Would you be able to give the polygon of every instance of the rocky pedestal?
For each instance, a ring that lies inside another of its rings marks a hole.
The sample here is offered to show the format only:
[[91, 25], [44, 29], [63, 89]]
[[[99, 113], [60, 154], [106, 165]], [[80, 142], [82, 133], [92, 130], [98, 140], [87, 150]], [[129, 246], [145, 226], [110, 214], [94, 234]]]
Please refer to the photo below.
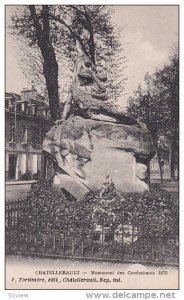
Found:
[[138, 125], [126, 125], [81, 118], [77, 116], [70, 116], [63, 124], [54, 126], [47, 134], [43, 144], [43, 149], [46, 154], [51, 155], [55, 161], [56, 169], [56, 173], [53, 184], [60, 189], [64, 189], [78, 199], [84, 196], [87, 191], [100, 189], [107, 180], [107, 176], [114, 182], [116, 189], [122, 192], [143, 192], [148, 189], [145, 179], [147, 174], [147, 164], [154, 154], [153, 148], [149, 133], [147, 129]]

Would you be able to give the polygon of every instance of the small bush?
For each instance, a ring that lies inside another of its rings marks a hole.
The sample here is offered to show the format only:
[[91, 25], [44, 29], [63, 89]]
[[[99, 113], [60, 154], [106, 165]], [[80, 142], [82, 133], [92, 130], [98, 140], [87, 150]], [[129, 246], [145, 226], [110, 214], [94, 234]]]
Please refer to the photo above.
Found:
[[21, 175], [19, 179], [22, 180], [31, 180], [32, 178], [32, 176], [30, 172], [26, 172], [26, 173]]
[[33, 183], [29, 192], [25, 199], [26, 204], [21, 214], [20, 225], [23, 230], [31, 230], [48, 229], [56, 229], [65, 230], [76, 231], [76, 229], [80, 230], [84, 232], [93, 229], [92, 220], [92, 205], [91, 205], [93, 201], [92, 197], [86, 197], [85, 199], [77, 200], [72, 196], [66, 192], [61, 190], [60, 191], [52, 188], [52, 184], [53, 180], [52, 179], [42, 179], [38, 181]]
[[178, 208], [175, 202], [170, 194], [166, 190], [154, 185], [150, 186], [150, 190], [143, 193], [128, 193], [118, 194], [115, 189], [113, 183], [109, 183], [106, 187], [104, 194], [102, 193], [96, 213], [97, 214], [96, 218], [98, 223], [104, 226], [110, 226], [116, 228], [121, 224], [135, 223], [138, 226], [142, 225], [146, 225], [140, 230], [144, 230], [144, 234], [146, 233], [145, 230], [150, 234], [178, 235]]
[[[142, 193], [126, 193], [120, 194], [116, 191], [113, 182], [107, 183], [102, 191], [95, 193], [89, 192], [82, 200], [77, 200], [72, 196], [64, 191], [59, 191], [52, 188], [53, 178], [47, 180], [43, 179], [33, 183], [29, 192], [25, 200], [26, 205], [21, 214], [20, 226], [22, 226], [22, 230], [32, 230], [39, 231], [41, 228], [48, 229], [68, 230], [75, 233], [77, 229], [79, 235], [83, 235], [94, 230], [96, 224], [115, 229], [121, 224], [126, 224], [133, 223], [140, 227], [139, 230], [144, 230], [144, 235], [146, 230], [150, 234], [178, 235], [178, 209], [171, 196], [167, 191], [158, 187], [151, 186], [149, 191]], [[148, 225], [141, 228], [141, 224]]]
[[38, 172], [33, 174], [32, 177], [33, 180], [39, 180], [40, 178], [40, 171], [38, 171]]

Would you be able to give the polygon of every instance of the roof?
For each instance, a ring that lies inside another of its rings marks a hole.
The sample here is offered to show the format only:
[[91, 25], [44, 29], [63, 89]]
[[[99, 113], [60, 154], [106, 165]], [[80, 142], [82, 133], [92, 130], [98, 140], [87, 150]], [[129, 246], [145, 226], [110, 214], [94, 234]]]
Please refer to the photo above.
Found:
[[9, 92], [5, 92], [5, 98], [13, 98], [17, 97], [17, 98], [21, 99], [21, 96], [15, 93]]
[[[32, 104], [35, 104], [40, 107], [42, 107], [49, 108], [49, 104], [45, 101], [44, 100], [44, 96], [40, 95], [37, 96], [39, 96], [38, 99], [34, 98], [29, 98], [29, 100], [25, 101], [30, 103]], [[10, 92], [6, 92], [5, 94], [5, 98], [8, 99], [16, 98], [20, 99], [18, 100], [21, 104], [21, 102], [26, 102], [22, 100], [20, 95], [19, 95], [15, 93]]]
[[39, 107], [43, 107], [48, 108], [49, 106], [49, 104], [47, 102], [36, 99], [31, 98], [29, 99], [31, 104], [35, 104], [39, 106]]

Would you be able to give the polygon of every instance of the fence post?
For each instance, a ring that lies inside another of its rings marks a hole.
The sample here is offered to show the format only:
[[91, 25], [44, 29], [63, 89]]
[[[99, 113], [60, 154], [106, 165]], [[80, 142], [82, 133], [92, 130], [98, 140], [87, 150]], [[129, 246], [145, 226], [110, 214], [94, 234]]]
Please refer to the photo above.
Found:
[[12, 229], [8, 228], [8, 249], [10, 255], [11, 253], [11, 230]]
[[11, 225], [13, 228], [14, 224], [14, 203], [12, 203], [11, 208]]
[[5, 226], [7, 229], [8, 225], [8, 206], [9, 205], [5, 204]]
[[56, 248], [56, 234], [54, 234], [53, 241], [53, 250], [55, 254]]
[[173, 246], [174, 244], [173, 248], [172, 255], [175, 260], [176, 254], [177, 247], [176, 246], [177, 240], [175, 236], [173, 239]]
[[26, 254], [28, 254], [28, 239], [27, 235], [25, 239], [26, 243]]
[[35, 234], [35, 252], [37, 255], [37, 236]]
[[132, 224], [132, 260], [134, 257], [134, 231], [135, 227], [134, 229], [134, 224]]
[[82, 257], [84, 257], [84, 234], [82, 232], [82, 243], [81, 247], [82, 245], [81, 252]]
[[165, 223], [164, 225], [164, 220], [162, 220], [162, 233], [160, 234], [162, 234], [161, 238], [162, 244], [162, 261], [165, 262], [166, 250], [166, 245], [165, 234], [164, 230], [165, 226], [164, 227]]
[[94, 231], [92, 234], [92, 239], [91, 248], [91, 252], [93, 258], [94, 255]]
[[123, 264], [124, 258], [124, 253], [125, 255], [124, 246], [124, 226], [122, 222], [122, 234], [121, 238], [122, 236], [121, 243], [121, 261]]
[[18, 227], [17, 230], [17, 249], [19, 253], [20, 242], [19, 233]]
[[7, 205], [8, 210], [7, 208], [8, 222], [7, 221], [8, 225], [7, 223], [8, 227], [9, 229], [11, 225], [11, 221], [10, 210], [10, 204]]
[[16, 224], [16, 214], [17, 210], [15, 209], [17, 209], [16, 200], [14, 204], [13, 217], [13, 226], [17, 225]]
[[44, 233], [44, 254], [46, 254], [46, 237]]
[[114, 252], [114, 228], [112, 228], [112, 233], [111, 231], [112, 236], [111, 247], [111, 253], [110, 254], [111, 258], [113, 258]]
[[63, 233], [63, 255], [65, 255], [65, 230]]
[[19, 224], [20, 210], [20, 200], [18, 197], [17, 204], [17, 225], [16, 223], [17, 227]]
[[174, 239], [173, 243], [174, 241], [173, 255], [174, 260], [176, 258], [178, 262], [178, 253], [179, 255], [178, 250], [178, 246], [179, 240], [178, 242], [178, 237], [175, 236]]
[[101, 239], [101, 245], [102, 251], [101, 249], [102, 256], [103, 258], [104, 252], [104, 226], [102, 226]]
[[163, 244], [162, 249], [162, 261], [165, 262], [166, 252], [166, 241], [164, 235], [162, 239]]
[[142, 246], [141, 253], [141, 258], [142, 262], [144, 262], [144, 258], [145, 250], [144, 252], [145, 248], [144, 250], [145, 246], [145, 242], [144, 244], [145, 240], [145, 236], [146, 238], [145, 233], [145, 227], [144, 226], [146, 225], [142, 225], [142, 228], [141, 226], [139, 231], [141, 232], [142, 230], [142, 244], [141, 242]]
[[72, 258], [74, 256], [75, 252], [75, 242], [73, 232], [72, 234]]
[[152, 261], [155, 261], [155, 239], [153, 235], [152, 238]]

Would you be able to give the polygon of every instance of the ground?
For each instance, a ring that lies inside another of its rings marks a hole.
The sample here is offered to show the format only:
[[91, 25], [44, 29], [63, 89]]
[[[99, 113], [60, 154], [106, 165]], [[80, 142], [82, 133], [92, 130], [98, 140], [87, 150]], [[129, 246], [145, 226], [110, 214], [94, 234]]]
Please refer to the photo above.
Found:
[[[8, 201], [19, 198], [23, 198], [29, 190], [32, 182], [34, 181], [27, 181], [29, 182], [23, 181], [21, 182], [10, 182], [6, 183], [6, 201]], [[178, 204], [178, 200], [179, 194], [178, 196], [179, 185], [178, 181], [166, 181], [160, 186], [164, 188], [169, 192], [172, 193], [174, 199]], [[155, 180], [151, 183], [155, 183], [159, 184], [159, 180]]]

